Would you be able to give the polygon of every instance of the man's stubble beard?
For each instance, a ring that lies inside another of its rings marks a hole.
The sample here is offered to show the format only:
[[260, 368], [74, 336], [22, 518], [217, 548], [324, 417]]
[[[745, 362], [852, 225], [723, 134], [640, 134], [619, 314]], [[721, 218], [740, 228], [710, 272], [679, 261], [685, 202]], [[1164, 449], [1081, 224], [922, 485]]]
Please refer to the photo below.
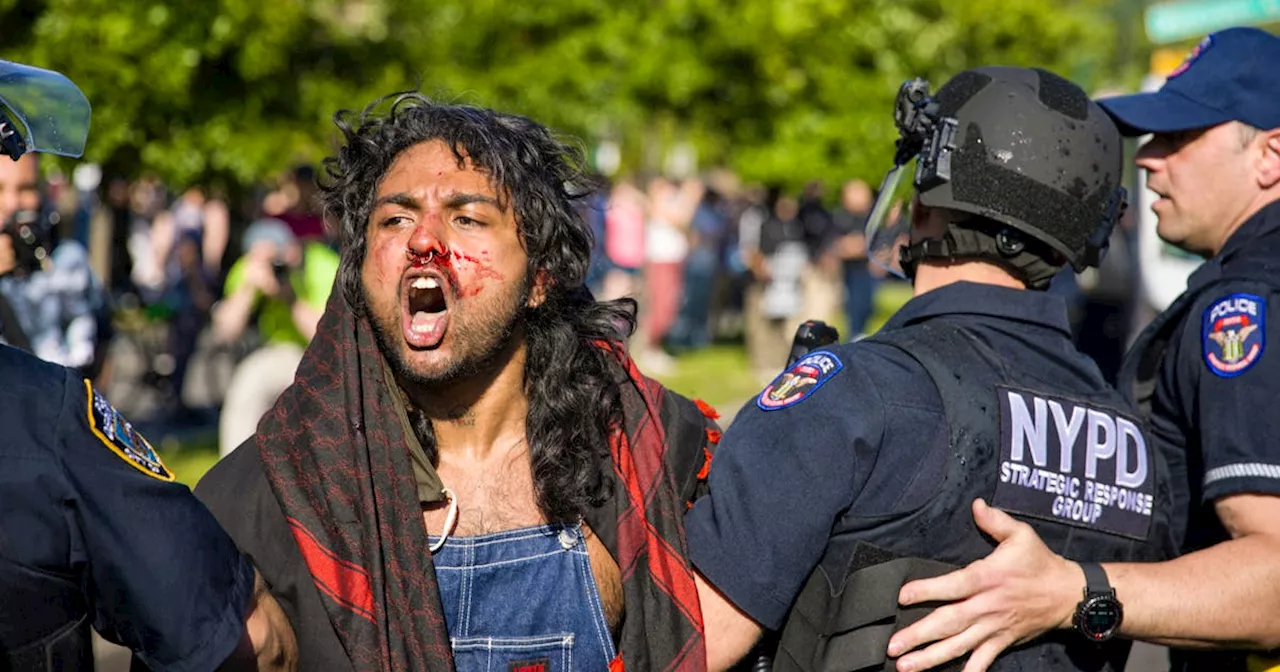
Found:
[[404, 304], [398, 300], [396, 310], [385, 323], [382, 317], [366, 309], [371, 306], [367, 289], [362, 287], [364, 303], [377, 346], [398, 380], [428, 391], [439, 391], [452, 385], [500, 369], [513, 353], [517, 331], [525, 322], [528, 309], [529, 283], [527, 279], [522, 282], [511, 303], [503, 306], [478, 308], [472, 319], [464, 322], [451, 315], [445, 338], [452, 339], [453, 359], [442, 372], [430, 374], [414, 370], [405, 357], [405, 345], [397, 333], [402, 327], [400, 308]]

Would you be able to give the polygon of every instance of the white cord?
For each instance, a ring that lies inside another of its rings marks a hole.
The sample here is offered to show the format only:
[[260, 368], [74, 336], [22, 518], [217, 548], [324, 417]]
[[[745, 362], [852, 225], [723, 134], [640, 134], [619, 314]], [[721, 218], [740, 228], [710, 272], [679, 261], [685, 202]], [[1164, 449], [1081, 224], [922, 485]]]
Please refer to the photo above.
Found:
[[454, 494], [449, 488], [443, 488], [442, 492], [450, 500], [450, 505], [440, 539], [434, 544], [429, 549], [432, 554], [436, 553], [444, 546], [456, 523], [458, 512], [458, 503]]

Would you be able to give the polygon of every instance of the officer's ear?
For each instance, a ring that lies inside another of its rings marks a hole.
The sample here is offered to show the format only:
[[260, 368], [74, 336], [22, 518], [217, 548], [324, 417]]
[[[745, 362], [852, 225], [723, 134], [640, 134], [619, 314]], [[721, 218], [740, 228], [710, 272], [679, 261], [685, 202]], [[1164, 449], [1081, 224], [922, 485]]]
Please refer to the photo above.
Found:
[[1280, 183], [1280, 128], [1259, 132], [1259, 141], [1258, 146], [1262, 152], [1258, 162], [1258, 177], [1259, 185], [1264, 189], [1271, 189]]

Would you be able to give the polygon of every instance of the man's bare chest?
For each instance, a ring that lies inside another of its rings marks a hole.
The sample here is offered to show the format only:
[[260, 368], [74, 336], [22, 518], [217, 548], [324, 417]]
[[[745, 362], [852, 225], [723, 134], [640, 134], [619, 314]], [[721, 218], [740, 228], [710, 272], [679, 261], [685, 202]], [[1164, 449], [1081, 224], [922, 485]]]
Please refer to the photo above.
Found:
[[[450, 492], [457, 509], [453, 526], [447, 535], [461, 537], [476, 536], [542, 525], [548, 522], [538, 506], [532, 475], [527, 465], [512, 465], [494, 469], [439, 469], [441, 479]], [[596, 534], [583, 521], [582, 526], [593, 575], [609, 628], [616, 634], [624, 611], [621, 575], [616, 561]], [[429, 535], [437, 537], [443, 534], [450, 515], [450, 502], [424, 506], [423, 519]]]

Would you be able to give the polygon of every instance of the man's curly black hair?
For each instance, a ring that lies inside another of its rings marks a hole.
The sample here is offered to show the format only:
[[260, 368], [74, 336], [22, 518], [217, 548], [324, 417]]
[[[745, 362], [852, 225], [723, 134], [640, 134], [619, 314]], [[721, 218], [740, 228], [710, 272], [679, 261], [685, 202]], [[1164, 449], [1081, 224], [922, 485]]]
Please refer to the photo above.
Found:
[[[329, 222], [335, 227], [341, 255], [338, 286], [358, 315], [366, 310], [360, 271], [366, 254], [366, 232], [377, 187], [398, 154], [420, 143], [439, 139], [452, 148], [461, 168], [465, 158], [489, 177], [505, 205], [514, 209], [521, 242], [528, 255], [527, 282], [541, 272], [549, 282], [544, 302], [524, 313], [527, 344], [524, 384], [529, 403], [526, 430], [538, 503], [548, 520], [574, 523], [591, 507], [600, 505], [612, 484], [602, 467], [609, 458], [609, 436], [623, 422], [617, 383], [623, 375], [615, 357], [596, 344], [603, 341], [620, 347], [634, 330], [636, 306], [633, 300], [596, 302], [584, 285], [592, 247], [592, 234], [575, 204], [591, 193], [592, 181], [584, 174], [582, 152], [557, 138], [548, 128], [529, 119], [473, 106], [438, 103], [412, 91], [379, 99], [358, 114], [342, 110], [334, 118], [345, 139], [336, 157], [325, 159], [321, 190]], [[431, 424], [422, 414], [412, 413], [421, 443], [434, 464], [439, 459]], [[377, 112], [390, 99], [389, 111]]]

